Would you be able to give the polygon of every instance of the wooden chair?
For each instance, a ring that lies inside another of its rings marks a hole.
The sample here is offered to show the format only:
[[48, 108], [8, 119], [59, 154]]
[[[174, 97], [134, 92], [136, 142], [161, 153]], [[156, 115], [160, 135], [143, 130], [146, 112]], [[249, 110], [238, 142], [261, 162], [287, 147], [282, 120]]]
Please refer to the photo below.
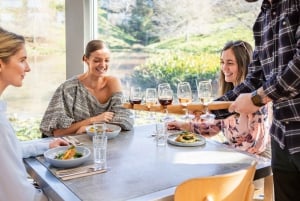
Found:
[[253, 180], [256, 168], [256, 162], [253, 162], [248, 168], [234, 172], [222, 175], [217, 175], [208, 177], [198, 178], [193, 178], [185, 181], [176, 187], [174, 198], [175, 201], [237, 201], [251, 201], [253, 197], [254, 189]]

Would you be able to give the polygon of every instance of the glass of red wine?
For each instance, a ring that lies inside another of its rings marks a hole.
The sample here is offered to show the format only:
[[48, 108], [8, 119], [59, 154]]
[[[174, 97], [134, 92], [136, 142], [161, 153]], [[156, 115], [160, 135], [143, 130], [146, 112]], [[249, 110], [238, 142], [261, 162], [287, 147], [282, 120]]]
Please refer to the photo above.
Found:
[[169, 84], [167, 83], [163, 83], [158, 85], [158, 100], [159, 102], [163, 107], [165, 111], [166, 115], [164, 118], [165, 121], [169, 121], [173, 119], [168, 115], [168, 113], [167, 106], [172, 104], [173, 98], [173, 92]]
[[140, 87], [131, 87], [130, 91], [129, 100], [129, 101], [132, 105], [137, 104], [141, 104], [142, 100], [142, 92]]
[[[132, 106], [135, 104], [141, 104], [142, 100], [142, 92], [140, 87], [131, 87], [130, 90], [129, 101]], [[134, 116], [135, 118], [139, 116], [137, 114], [134, 110]]]

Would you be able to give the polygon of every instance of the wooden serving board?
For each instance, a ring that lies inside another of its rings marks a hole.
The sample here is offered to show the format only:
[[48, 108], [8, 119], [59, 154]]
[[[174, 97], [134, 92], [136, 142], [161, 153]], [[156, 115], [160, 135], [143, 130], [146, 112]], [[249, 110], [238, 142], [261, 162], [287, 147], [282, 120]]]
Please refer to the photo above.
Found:
[[[124, 107], [128, 109], [132, 109], [137, 110], [146, 111], [165, 112], [165, 109], [159, 104], [154, 105], [149, 108], [144, 104], [135, 104], [133, 105], [129, 103], [124, 103], [123, 106]], [[229, 107], [232, 103], [232, 101], [215, 101], [208, 104], [208, 109], [209, 111], [213, 110], [228, 109]], [[169, 113], [178, 114], [185, 114], [185, 109], [182, 105], [178, 104], [167, 105], [167, 109]], [[200, 111], [204, 112], [205, 108], [205, 107], [203, 104], [199, 103], [190, 103], [192, 104], [188, 104], [187, 108], [191, 113], [191, 111], [195, 112], [196, 111]]]

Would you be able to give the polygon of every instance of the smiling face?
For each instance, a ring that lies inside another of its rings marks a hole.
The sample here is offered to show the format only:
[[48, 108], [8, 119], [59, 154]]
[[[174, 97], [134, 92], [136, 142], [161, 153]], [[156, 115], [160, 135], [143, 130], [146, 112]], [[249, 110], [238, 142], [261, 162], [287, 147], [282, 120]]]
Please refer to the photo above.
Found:
[[2, 90], [6, 88], [6, 87], [10, 85], [18, 87], [22, 86], [22, 82], [25, 76], [26, 72], [30, 72], [30, 68], [27, 62], [27, 55], [26, 50], [24, 44], [22, 44], [20, 48], [14, 55], [10, 56], [8, 60], [6, 61], [2, 61], [4, 60], [0, 59], [0, 85]]
[[87, 58], [85, 58], [85, 61], [89, 67], [89, 72], [97, 76], [101, 76], [105, 74], [107, 71], [109, 66], [110, 58], [110, 51], [106, 48], [102, 48], [104, 49], [100, 49], [93, 52], [91, 52], [90, 56]]
[[238, 70], [239, 68], [237, 63], [236, 58], [232, 49], [231, 48], [226, 50], [225, 50], [222, 52], [220, 60], [221, 70], [224, 75], [225, 81], [228, 82], [233, 83], [234, 85], [234, 87], [237, 83], [237, 79], [239, 71]]

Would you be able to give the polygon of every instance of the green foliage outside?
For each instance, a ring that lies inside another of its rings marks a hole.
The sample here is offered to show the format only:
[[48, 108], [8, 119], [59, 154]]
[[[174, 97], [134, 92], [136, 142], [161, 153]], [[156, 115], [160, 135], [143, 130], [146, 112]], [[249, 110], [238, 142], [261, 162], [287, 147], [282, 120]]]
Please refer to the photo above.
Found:
[[159, 54], [155, 54], [146, 61], [146, 63], [135, 68], [131, 76], [131, 81], [132, 85], [136, 85], [141, 87], [144, 89], [148, 87], [156, 87], [159, 83], [166, 82], [170, 83], [174, 91], [178, 83], [182, 81], [186, 81], [190, 82], [193, 90], [196, 90], [196, 85], [191, 84], [197, 79], [198, 80], [216, 79], [219, 64], [219, 59], [216, 54], [212, 54], [204, 53], [198, 54], [188, 53], [180, 51], [174, 52], [170, 51], [166, 51]]
[[145, 47], [145, 51], [149, 51], [149, 59], [143, 64], [134, 68], [133, 72], [130, 78], [132, 85], [140, 86], [144, 89], [148, 87], [156, 87], [158, 83], [166, 82], [170, 83], [174, 91], [178, 82], [184, 81], [191, 82], [192, 90], [196, 90], [195, 80], [217, 80], [219, 72], [220, 54], [224, 44], [230, 40], [245, 40], [251, 43], [253, 43], [251, 30], [240, 27], [240, 28], [220, 30], [208, 35], [191, 36], [187, 42], [184, 37], [180, 38], [172, 39], [153, 44]]
[[37, 139], [41, 138], [41, 132], [39, 131], [40, 119], [41, 118], [20, 118], [11, 116], [10, 118], [9, 116], [9, 121], [10, 121], [12, 125], [19, 140], [22, 141]]

